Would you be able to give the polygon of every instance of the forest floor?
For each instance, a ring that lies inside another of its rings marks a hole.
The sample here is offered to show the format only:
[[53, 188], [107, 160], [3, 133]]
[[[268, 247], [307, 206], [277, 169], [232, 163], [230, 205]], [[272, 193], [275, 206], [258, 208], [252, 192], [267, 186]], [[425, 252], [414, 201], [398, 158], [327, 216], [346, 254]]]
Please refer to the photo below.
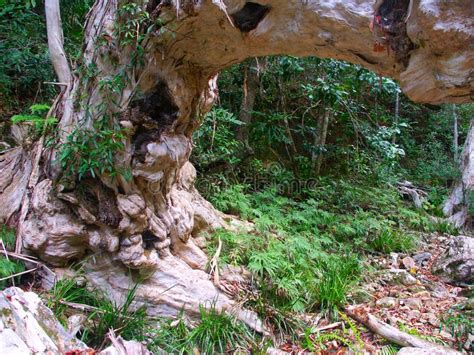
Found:
[[[460, 324], [454, 324], [454, 328], [449, 329], [442, 321], [451, 310], [456, 309], [473, 310], [473, 298], [469, 297], [470, 288], [455, 287], [432, 273], [432, 266], [455, 236], [437, 233], [426, 233], [418, 250], [410, 254], [396, 253], [375, 257], [368, 261], [371, 270], [376, 270], [367, 273], [362, 282], [353, 291], [349, 297], [354, 309], [365, 314], [370, 314], [408, 334], [467, 353], [472, 353], [473, 348], [472, 337], [465, 342], [455, 338], [452, 334]], [[309, 336], [315, 344], [319, 343], [324, 350], [317, 350], [321, 354], [344, 354], [348, 352], [365, 353], [395, 354], [399, 348], [359, 324], [353, 323], [343, 315], [344, 319], [336, 322], [318, 318], [316, 324], [313, 324], [314, 333]], [[305, 349], [290, 342], [281, 345], [280, 350], [290, 353], [305, 353]], [[352, 339], [353, 343], [348, 344], [347, 339]]]

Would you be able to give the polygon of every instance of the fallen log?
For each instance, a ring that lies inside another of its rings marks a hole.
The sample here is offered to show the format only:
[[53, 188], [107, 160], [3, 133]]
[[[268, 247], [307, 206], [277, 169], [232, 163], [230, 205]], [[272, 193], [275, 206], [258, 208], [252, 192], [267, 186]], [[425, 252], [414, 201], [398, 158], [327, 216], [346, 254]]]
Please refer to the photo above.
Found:
[[374, 333], [394, 343], [403, 347], [410, 347], [427, 349], [440, 350], [449, 355], [453, 354], [461, 354], [461, 353], [452, 349], [431, 342], [406, 333], [382, 321], [369, 313], [365, 310], [360, 308], [352, 308], [346, 307], [345, 312], [347, 315], [367, 328]]

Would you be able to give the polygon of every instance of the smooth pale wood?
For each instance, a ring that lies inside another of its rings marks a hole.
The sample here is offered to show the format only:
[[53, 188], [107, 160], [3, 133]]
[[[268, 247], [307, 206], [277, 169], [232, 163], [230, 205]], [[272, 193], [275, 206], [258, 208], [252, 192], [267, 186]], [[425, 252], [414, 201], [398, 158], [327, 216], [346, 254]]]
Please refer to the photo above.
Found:
[[59, 0], [45, 0], [45, 11], [47, 28], [48, 46], [51, 60], [57, 76], [60, 82], [69, 84], [71, 80], [71, 74], [66, 54], [64, 50], [64, 41], [61, 20]]
[[371, 331], [392, 342], [403, 347], [411, 347], [429, 349], [441, 349], [447, 354], [460, 354], [459, 352], [411, 335], [401, 331], [398, 329], [382, 321], [369, 313], [359, 309], [359, 310], [348, 308], [344, 310], [350, 317], [362, 324]]

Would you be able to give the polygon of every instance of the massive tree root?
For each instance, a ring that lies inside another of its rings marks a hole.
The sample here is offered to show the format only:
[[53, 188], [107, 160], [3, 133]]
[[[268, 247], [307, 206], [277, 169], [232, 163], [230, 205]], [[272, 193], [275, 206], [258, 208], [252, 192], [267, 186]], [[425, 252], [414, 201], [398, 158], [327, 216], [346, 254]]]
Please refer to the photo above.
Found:
[[[252, 2], [240, 0], [123, 1], [113, 0], [97, 0], [88, 17], [86, 25], [83, 60], [73, 74], [71, 80], [56, 101], [51, 114], [59, 120], [55, 137], [56, 145], [43, 149], [43, 142], [27, 143], [0, 155], [1, 180], [0, 221], [16, 225], [21, 248], [54, 265], [61, 266], [89, 256], [87, 278], [114, 298], [119, 298], [136, 280], [144, 280], [139, 288], [137, 301], [146, 303], [151, 314], [173, 316], [183, 308], [190, 314], [196, 313], [199, 304], [212, 304], [234, 312], [255, 329], [263, 329], [251, 312], [235, 310], [233, 302], [216, 288], [205, 271], [207, 257], [201, 248], [200, 234], [225, 225], [223, 218], [194, 188], [195, 170], [188, 161], [192, 146], [192, 134], [216, 97], [216, 75], [221, 69], [250, 57], [279, 54], [312, 55], [347, 60], [400, 80], [402, 88], [413, 100], [430, 102], [464, 102], [472, 99], [473, 37], [472, 0], [459, 0], [450, 2], [432, 1], [384, 0], [374, 9], [372, 1], [311, 1], [263, 0]], [[92, 166], [77, 147], [92, 137], [111, 149], [100, 164]]]

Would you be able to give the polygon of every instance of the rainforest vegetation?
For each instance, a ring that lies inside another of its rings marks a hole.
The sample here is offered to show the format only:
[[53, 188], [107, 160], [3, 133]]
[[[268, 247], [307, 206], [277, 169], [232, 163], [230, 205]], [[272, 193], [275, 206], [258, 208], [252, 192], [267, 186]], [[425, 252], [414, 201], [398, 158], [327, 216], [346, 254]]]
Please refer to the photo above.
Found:
[[[76, 336], [98, 351], [111, 344], [106, 334], [112, 329], [124, 339], [141, 341], [154, 353], [232, 353], [242, 351], [264, 353], [269, 347], [291, 352], [319, 352], [343, 350], [395, 353], [401, 347], [369, 332], [345, 312], [349, 305], [364, 304], [388, 323], [393, 316], [379, 300], [399, 292], [407, 294], [406, 299], [420, 298], [420, 292], [433, 292], [422, 277], [411, 286], [397, 284], [396, 292], [382, 274], [393, 262], [415, 279], [430, 272], [424, 263], [405, 267], [399, 261], [424, 252], [441, 253], [444, 242], [458, 235], [472, 236], [473, 194], [468, 195], [469, 215], [464, 226], [450, 224], [442, 208], [456, 182], [461, 179], [460, 158], [474, 115], [474, 104], [424, 104], [412, 102], [400, 89], [398, 82], [351, 63], [330, 59], [277, 55], [247, 59], [218, 73], [218, 97], [210, 112], [198, 116], [199, 126], [192, 135], [192, 152], [189, 159], [196, 169], [195, 189], [234, 226], [202, 232], [196, 239], [209, 258], [205, 269], [231, 299], [257, 314], [269, 333], [259, 333], [211, 304], [200, 305], [198, 317], [190, 320], [184, 311], [172, 319], [146, 316], [147, 303], [133, 303], [142, 281], [137, 279], [121, 305], [109, 299], [105, 293], [87, 284], [80, 257], [67, 264], [76, 274], [75, 278], [63, 278], [46, 291], [35, 272], [11, 277], [32, 268], [26, 261], [0, 256], [0, 275], [3, 289], [13, 285], [37, 292], [63, 325], [67, 325], [68, 317], [77, 312], [71, 305], [87, 304], [86, 320]], [[61, 89], [50, 61], [43, 1], [0, 0], [0, 152], [44, 139], [44, 150], [55, 146], [59, 120], [48, 113]], [[132, 171], [114, 167], [114, 157], [124, 151], [127, 129], [104, 123], [94, 131], [74, 131], [58, 149], [57, 159], [66, 177], [77, 176], [77, 185], [103, 174], [132, 180]], [[418, 322], [406, 315], [414, 310], [401, 308], [393, 325], [414, 336], [461, 350], [472, 336], [473, 314], [463, 303], [472, 296], [472, 286], [463, 283], [464, 299], [453, 298], [441, 308], [424, 302], [423, 314], [434, 314], [435, 321]], [[85, 19], [93, 0], [60, 1], [65, 50], [73, 72], [91, 70], [89, 78], [94, 78], [94, 67], [82, 65]], [[15, 224], [11, 220], [1, 225], [2, 251], [15, 251]], [[102, 82], [102, 90], [122, 90], [121, 82]], [[239, 269], [239, 278], [230, 281], [224, 275]], [[135, 11], [132, 5], [123, 5], [124, 11]], [[380, 282], [382, 286], [366, 287]]]

